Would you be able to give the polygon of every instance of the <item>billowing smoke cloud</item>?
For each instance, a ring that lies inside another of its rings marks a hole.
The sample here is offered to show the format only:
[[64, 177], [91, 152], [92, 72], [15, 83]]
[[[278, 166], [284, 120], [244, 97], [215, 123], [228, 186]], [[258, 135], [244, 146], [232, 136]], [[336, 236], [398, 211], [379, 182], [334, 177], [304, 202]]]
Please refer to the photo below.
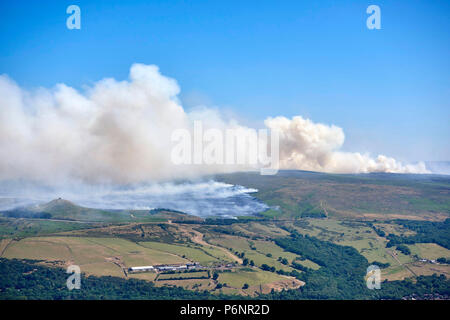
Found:
[[[157, 67], [152, 65], [134, 64], [131, 68], [128, 82], [111, 79], [103, 79], [82, 92], [60, 83], [53, 89], [41, 89], [31, 92], [21, 88], [6, 75], [0, 76], [0, 180], [15, 180], [20, 179], [49, 182], [78, 181], [93, 183], [131, 183], [145, 181], [158, 181], [194, 177], [204, 174], [249, 169], [242, 166], [194, 165], [188, 167], [174, 165], [170, 158], [173, 145], [171, 138], [173, 130], [181, 128], [191, 129], [193, 119], [202, 119], [207, 126], [222, 129], [241, 126], [231, 119], [224, 119], [217, 110], [203, 109], [187, 114], [177, 99], [180, 90], [175, 80], [161, 75]], [[314, 123], [299, 117], [290, 118], [278, 117], [265, 120], [265, 126], [280, 131], [280, 154], [281, 168], [300, 169], [333, 172], [401, 172], [422, 173], [427, 171], [424, 165], [403, 165], [391, 158], [380, 156], [375, 158], [357, 153], [347, 153], [339, 151], [344, 141], [344, 134], [341, 128]]]
[[344, 142], [345, 136], [342, 129], [333, 125], [329, 126], [318, 123], [314, 123], [310, 120], [297, 116], [290, 119], [283, 117], [270, 118], [265, 121], [266, 126], [271, 129], [278, 130], [280, 137], [280, 167], [287, 169], [300, 169], [314, 171], [320, 171], [340, 173], [358, 173], [381, 172], [404, 173], [428, 173], [424, 163], [420, 163], [413, 165], [404, 165], [392, 158], [381, 155], [373, 158], [366, 154], [345, 152], [339, 151]]
[[170, 160], [165, 150], [170, 149], [170, 134], [173, 129], [187, 126], [188, 118], [176, 98], [180, 90], [175, 81], [161, 75], [156, 67], [134, 64], [130, 71], [130, 81], [117, 81], [113, 79], [104, 79], [82, 93], [61, 83], [51, 90], [41, 89], [32, 93], [23, 90], [5, 76], [0, 77], [0, 179], [27, 178], [42, 180], [63, 180], [69, 178], [92, 182], [126, 182], [165, 177], [170, 178], [177, 176], [176, 168], [167, 168]]

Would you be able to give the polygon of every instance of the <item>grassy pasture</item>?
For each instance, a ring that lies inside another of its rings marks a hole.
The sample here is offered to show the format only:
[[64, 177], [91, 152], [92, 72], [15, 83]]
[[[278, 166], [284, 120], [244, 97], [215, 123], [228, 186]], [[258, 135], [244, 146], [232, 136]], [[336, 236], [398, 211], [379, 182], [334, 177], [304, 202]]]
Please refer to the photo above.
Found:
[[108, 262], [93, 262], [95, 263], [90, 263], [84, 264], [80, 266], [82, 272], [93, 275], [106, 275], [118, 277], [124, 277], [124, 274], [120, 267], [112, 263]]
[[10, 244], [4, 252], [3, 257], [8, 258], [31, 259], [53, 261], [64, 261], [79, 265], [82, 271], [98, 275], [103, 275], [112, 273], [116, 274], [116, 269], [121, 271], [120, 267], [113, 263], [111, 259], [116, 258], [126, 267], [144, 265], [179, 263], [187, 262], [187, 260], [170, 253], [154, 249], [144, 247], [127, 240], [116, 238], [50, 237], [41, 237], [37, 238], [27, 238]]
[[53, 234], [61, 232], [83, 229], [95, 227], [98, 224], [90, 223], [80, 223], [68, 221], [56, 221], [41, 219], [25, 219], [3, 218], [0, 217], [0, 238], [20, 238], [40, 235]]
[[173, 286], [182, 287], [186, 289], [197, 291], [210, 290], [214, 290], [215, 286], [212, 280], [208, 279], [188, 279], [184, 280], [172, 280], [156, 281], [154, 285], [159, 287], [166, 286]]
[[351, 246], [358, 250], [369, 262], [377, 261], [383, 263], [389, 263], [392, 265], [398, 264], [397, 263], [394, 258], [388, 252], [385, 247], [384, 242], [380, 242], [373, 239], [361, 239], [363, 240], [345, 241], [341, 241], [336, 244], [342, 245]]
[[284, 251], [284, 249], [280, 247], [273, 242], [269, 241], [254, 241], [254, 246], [256, 247], [257, 251], [266, 254], [271, 254], [273, 258], [278, 259], [278, 257], [286, 258], [290, 262], [294, 261], [307, 267], [313, 269], [319, 269], [320, 266], [313, 262], [307, 259], [301, 260], [299, 256], [295, 254], [290, 252]]
[[390, 234], [394, 234], [400, 236], [412, 236], [416, 234], [417, 233], [413, 231], [400, 225], [393, 223], [374, 223], [374, 226], [378, 229], [383, 230], [386, 234], [386, 235]]
[[[237, 251], [240, 253], [244, 252], [245, 256], [243, 256], [249, 260], [253, 260], [256, 266], [261, 266], [262, 264], [266, 264], [270, 266], [274, 266], [277, 270], [281, 269], [285, 271], [292, 271], [292, 268], [277, 261], [278, 257], [286, 258], [291, 262], [300, 256], [287, 252], [283, 251], [283, 249], [277, 246], [272, 241], [263, 241], [249, 240], [245, 238], [234, 236], [224, 235], [219, 237], [208, 239], [212, 243], [227, 248], [232, 248], [233, 252]], [[267, 254], [271, 254], [272, 256], [268, 258]], [[252, 250], [253, 246], [257, 250]]]
[[234, 260], [228, 255], [224, 252], [218, 248], [217, 248], [210, 246], [204, 246], [200, 247], [209, 255], [219, 260], [219, 261], [228, 262], [234, 262]]
[[[197, 245], [193, 245], [169, 244], [158, 242], [140, 242], [140, 246], [141, 245], [148, 248], [171, 253], [177, 255], [181, 257], [184, 256], [191, 261], [198, 262], [203, 265], [208, 265], [220, 261], [219, 258], [205, 252], [211, 252], [206, 250], [201, 246]], [[222, 252], [220, 252], [220, 257], [222, 256]]]
[[422, 275], [431, 275], [435, 273], [438, 274], [443, 274], [448, 278], [450, 278], [450, 266], [446, 265], [439, 265], [428, 263], [418, 262], [416, 262], [407, 266], [416, 273]]
[[250, 271], [228, 272], [220, 273], [218, 280], [221, 283], [225, 283], [229, 286], [236, 288], [241, 288], [246, 283], [252, 286], [280, 281], [287, 279], [281, 276], [270, 272], [259, 270], [254, 271]]
[[190, 272], [186, 273], [182, 272], [180, 273], [166, 274], [160, 274], [158, 277], [158, 281], [175, 279], [182, 278], [186, 279], [193, 278], [203, 278], [208, 277], [208, 272], [204, 271], [205, 272]]
[[68, 261], [72, 259], [73, 255], [67, 246], [63, 243], [58, 241], [57, 238], [27, 238], [22, 240], [12, 242], [3, 253], [2, 257], [8, 258], [29, 259], [41, 260], [58, 261]]
[[251, 222], [253, 223], [248, 223], [244, 225], [237, 224], [233, 226], [233, 230], [234, 229], [250, 236], [254, 236], [275, 237], [280, 237], [288, 235], [288, 232], [276, 226], [275, 224], [268, 222], [263, 223], [259, 222]]
[[450, 250], [447, 249], [437, 244], [433, 243], [417, 243], [413, 245], [407, 245], [410, 249], [412, 255], [416, 255], [420, 258], [431, 260], [434, 260], [438, 258], [443, 257], [449, 259], [450, 259]]
[[157, 273], [153, 272], [147, 272], [145, 273], [129, 273], [128, 276], [129, 278], [133, 278], [143, 280], [150, 281], [154, 281], [157, 275]]
[[411, 272], [405, 267], [400, 265], [393, 265], [395, 266], [390, 266], [389, 268], [381, 270], [381, 276], [382, 280], [394, 281], [395, 280], [402, 280], [406, 278], [408, 278], [412, 276]]

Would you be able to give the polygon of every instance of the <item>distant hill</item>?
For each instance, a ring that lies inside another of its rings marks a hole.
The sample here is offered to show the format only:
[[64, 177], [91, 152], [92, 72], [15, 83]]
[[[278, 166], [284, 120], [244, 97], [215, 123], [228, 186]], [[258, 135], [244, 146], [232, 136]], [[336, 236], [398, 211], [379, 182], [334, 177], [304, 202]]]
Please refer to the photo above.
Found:
[[168, 209], [148, 210], [112, 210], [88, 208], [80, 206], [70, 201], [59, 198], [46, 203], [4, 211], [2, 212], [4, 216], [15, 218], [33, 218], [48, 219], [69, 220], [112, 223], [129, 222], [140, 222], [160, 220], [196, 220], [200, 218], [191, 216], [181, 212]]
[[124, 220], [129, 220], [125, 217], [123, 212], [117, 212], [105, 210], [82, 207], [64, 199], [58, 198], [47, 203], [30, 206], [24, 209], [28, 211], [38, 213], [45, 213], [50, 214], [52, 219], [63, 219], [70, 220], [89, 221], [114, 222]]
[[29, 210], [39, 212], [47, 212], [52, 214], [52, 216], [61, 216], [59, 215], [65, 216], [73, 214], [79, 214], [86, 210], [93, 210], [95, 209], [90, 209], [79, 206], [75, 204], [70, 201], [60, 198], [58, 198], [44, 204], [40, 204], [33, 206], [28, 207]]

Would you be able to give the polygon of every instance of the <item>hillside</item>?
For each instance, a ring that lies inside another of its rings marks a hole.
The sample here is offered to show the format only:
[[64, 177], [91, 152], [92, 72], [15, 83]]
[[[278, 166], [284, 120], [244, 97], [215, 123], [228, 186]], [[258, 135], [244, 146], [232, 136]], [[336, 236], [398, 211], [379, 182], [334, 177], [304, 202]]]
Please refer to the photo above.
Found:
[[[448, 241], [449, 209], [449, 177], [433, 175], [397, 175], [387, 174], [341, 175], [296, 171], [282, 171], [276, 176], [261, 176], [256, 173], [241, 173], [222, 175], [217, 180], [259, 189], [255, 196], [272, 206], [271, 210], [261, 213], [262, 217], [247, 216], [236, 219], [199, 218], [171, 209], [161, 208], [150, 210], [103, 210], [84, 207], [64, 199], [56, 199], [46, 203], [3, 212], [4, 217], [0, 217], [0, 257], [6, 259], [1, 264], [16, 263], [13, 259], [37, 260], [40, 266], [53, 268], [76, 264], [88, 278], [97, 276], [107, 283], [132, 283], [136, 280], [143, 280], [142, 287], [150, 283], [155, 287], [179, 286], [197, 293], [206, 291], [214, 295], [233, 295], [279, 299], [354, 299], [449, 298], [450, 246]], [[140, 273], [128, 272], [131, 267], [169, 264], [184, 265], [190, 263], [201, 265], [198, 270], [144, 272]], [[382, 289], [375, 292], [366, 289], [365, 278], [368, 265], [379, 265]], [[108, 293], [104, 289], [96, 292], [93, 297]], [[18, 281], [28, 276], [17, 274]], [[16, 284], [4, 283], [10, 289]], [[13, 295], [21, 292], [9, 289]], [[37, 292], [29, 292], [31, 298]]]
[[58, 198], [47, 203], [35, 205], [23, 208], [17, 208], [12, 210], [4, 211], [3, 215], [7, 217], [16, 218], [31, 218], [80, 221], [91, 222], [104, 222], [111, 223], [152, 221], [159, 220], [163, 221], [171, 219], [180, 220], [196, 220], [202, 219], [176, 211], [172, 211], [168, 209], [146, 210], [108, 210], [83, 207], [62, 198]]
[[450, 216], [450, 177], [437, 175], [387, 174], [383, 173], [373, 174], [331, 174], [301, 171], [281, 171], [275, 176], [263, 176], [258, 173], [239, 173], [218, 175], [214, 178], [226, 183], [243, 185], [260, 191], [253, 195], [274, 208], [263, 214], [269, 217], [287, 218], [337, 216], [343, 218], [396, 219], [410, 219], [443, 220]]

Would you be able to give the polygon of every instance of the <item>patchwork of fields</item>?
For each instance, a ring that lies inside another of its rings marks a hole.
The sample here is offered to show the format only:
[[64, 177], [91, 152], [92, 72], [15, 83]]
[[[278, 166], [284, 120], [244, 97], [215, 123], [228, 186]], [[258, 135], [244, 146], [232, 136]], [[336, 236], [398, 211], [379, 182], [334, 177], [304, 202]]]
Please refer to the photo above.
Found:
[[[397, 280], [420, 275], [439, 274], [450, 275], [450, 266], [420, 262], [421, 259], [434, 260], [441, 257], [450, 258], [450, 250], [433, 243], [419, 243], [408, 245], [412, 254], [406, 255], [393, 248], [386, 248], [387, 238], [378, 236], [373, 229], [363, 223], [351, 222], [332, 219], [316, 219], [308, 218], [300, 221], [264, 222], [251, 222], [233, 225], [231, 230], [235, 230], [236, 234], [221, 233], [219, 229], [210, 226], [168, 223], [166, 228], [161, 228], [161, 224], [145, 224], [142, 229], [158, 232], [164, 229], [181, 234], [177, 236], [170, 235], [169, 239], [185, 239], [181, 242], [147, 241], [133, 241], [128, 230], [142, 230], [134, 225], [105, 227], [64, 232], [54, 236], [39, 236], [16, 239], [3, 239], [0, 243], [1, 257], [8, 258], [39, 260], [48, 265], [65, 267], [71, 264], [79, 265], [83, 273], [99, 276], [109, 275], [123, 278], [127, 277], [155, 281], [157, 277], [156, 273], [127, 274], [126, 270], [132, 266], [189, 263], [196, 262], [212, 271], [201, 276], [177, 275], [165, 275], [157, 279], [157, 285], [177, 285], [194, 290], [247, 294], [297, 287], [302, 284], [295, 279], [262, 269], [263, 265], [269, 266], [288, 274], [295, 270], [292, 266], [293, 262], [313, 270], [320, 269], [319, 265], [299, 255], [284, 250], [273, 242], [268, 235], [287, 236], [286, 228], [293, 228], [302, 234], [309, 235], [341, 245], [354, 247], [370, 262], [389, 264], [382, 272], [382, 279]], [[220, 271], [227, 264], [235, 264], [233, 257], [240, 257], [246, 260], [245, 267], [238, 266], [226, 272]], [[376, 226], [401, 234], [404, 229], [391, 223], [383, 223]], [[191, 240], [199, 233], [203, 235], [203, 245]], [[215, 270], [219, 271], [219, 277], [213, 280], [211, 273]], [[261, 236], [254, 235], [262, 235], [255, 230], [268, 230]], [[218, 283], [226, 285], [216, 289]], [[241, 289], [247, 283], [248, 289]], [[109, 236], [105, 236], [107, 228]]]
[[[51, 219], [33, 218], [34, 213], [43, 217], [40, 211], [10, 211], [0, 219], [0, 257], [10, 259], [28, 259], [49, 267], [66, 267], [75, 263], [86, 276], [112, 276], [126, 279], [133, 278], [151, 282], [156, 286], [179, 286], [196, 291], [206, 290], [214, 294], [260, 295], [308, 286], [308, 280], [324, 281], [323, 275], [335, 271], [321, 262], [333, 262], [327, 254], [327, 249], [351, 258], [356, 256], [361, 263], [375, 264], [381, 267], [382, 280], [393, 281], [435, 274], [450, 277], [450, 254], [448, 225], [450, 184], [448, 179], [428, 177], [395, 177], [390, 180], [384, 176], [370, 175], [328, 175], [309, 173], [283, 174], [274, 177], [245, 174], [223, 176], [223, 181], [240, 184], [260, 189], [255, 196], [273, 207], [259, 216], [234, 219], [203, 219], [167, 209], [148, 211], [115, 211], [110, 215], [108, 211], [79, 207], [68, 201], [57, 199], [42, 207]], [[130, 267], [156, 265], [182, 265], [197, 262], [200, 270], [168, 273], [156, 272], [128, 273]], [[310, 252], [317, 252], [322, 258], [285, 246], [292, 242], [298, 244], [305, 243], [318, 248], [304, 248]]]
[[[266, 292], [272, 289], [278, 290], [298, 287], [303, 284], [295, 278], [261, 270], [257, 267], [264, 263], [272, 264], [288, 270], [292, 269], [281, 264], [274, 258], [270, 258], [263, 254], [240, 245], [241, 239], [231, 239], [233, 244], [220, 241], [212, 241], [203, 245], [189, 241], [182, 243], [169, 243], [153, 241], [143, 241], [135, 242], [127, 239], [129, 234], [121, 228], [110, 227], [111, 237], [88, 237], [83, 235], [88, 231], [65, 232], [57, 236], [49, 236], [29, 237], [21, 239], [3, 239], [1, 243], [2, 257], [10, 259], [22, 259], [39, 260], [44, 264], [50, 266], [66, 267], [72, 264], [78, 265], [82, 271], [88, 275], [103, 276], [108, 275], [125, 278], [133, 278], [151, 281], [155, 281], [156, 286], [175, 285], [194, 290], [208, 290], [219, 293], [253, 294], [257, 292]], [[126, 273], [127, 269], [133, 266], [190, 263], [197, 262], [210, 271], [206, 272], [168, 274], [145, 273]], [[230, 272], [223, 272], [224, 265], [235, 262], [227, 253], [226, 245], [235, 246], [236, 250], [248, 253], [249, 258], [255, 259], [255, 266], [247, 266], [244, 271], [238, 266]], [[271, 242], [256, 241], [255, 245], [276, 257], [284, 251]], [[189, 232], [195, 234], [190, 225], [183, 225], [180, 232]], [[218, 279], [212, 279], [211, 273], [215, 270], [221, 273]], [[283, 256], [294, 259], [295, 255], [285, 252]], [[222, 288], [216, 289], [218, 283], [225, 284]], [[246, 282], [250, 286], [246, 289], [241, 289]], [[150, 230], [153, 226], [146, 225]]]

